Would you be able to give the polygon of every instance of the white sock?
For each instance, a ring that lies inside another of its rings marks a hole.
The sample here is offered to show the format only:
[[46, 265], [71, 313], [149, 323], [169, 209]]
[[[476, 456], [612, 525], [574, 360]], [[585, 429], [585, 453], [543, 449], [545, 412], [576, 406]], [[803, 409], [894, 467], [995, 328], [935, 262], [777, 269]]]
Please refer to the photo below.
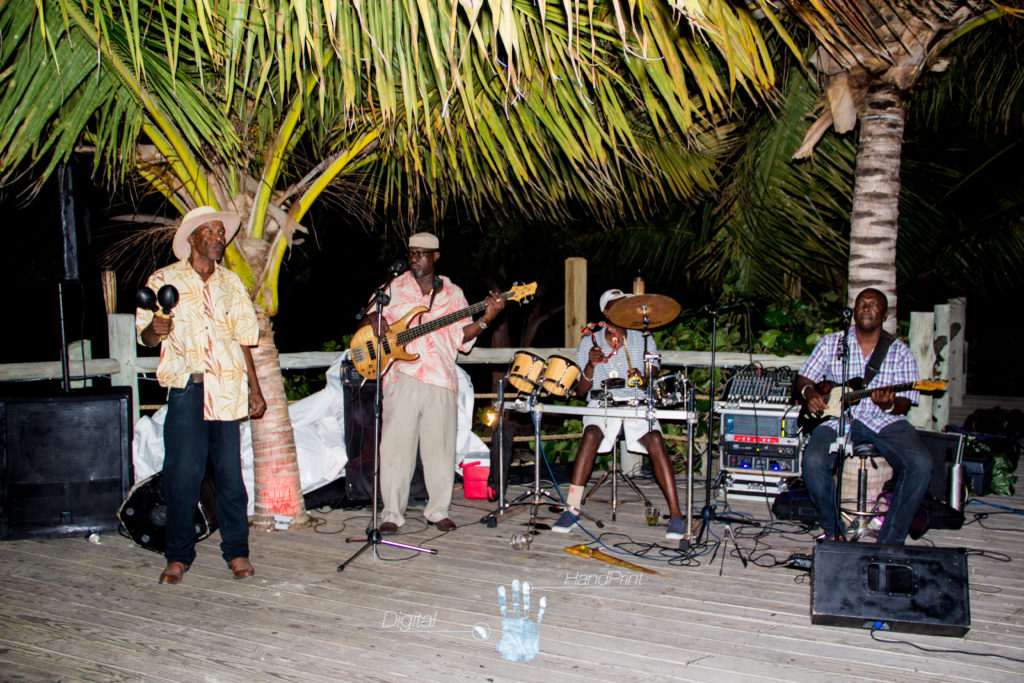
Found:
[[578, 512], [581, 505], [585, 487], [570, 484], [568, 495], [566, 499], [567, 506], [574, 514]]

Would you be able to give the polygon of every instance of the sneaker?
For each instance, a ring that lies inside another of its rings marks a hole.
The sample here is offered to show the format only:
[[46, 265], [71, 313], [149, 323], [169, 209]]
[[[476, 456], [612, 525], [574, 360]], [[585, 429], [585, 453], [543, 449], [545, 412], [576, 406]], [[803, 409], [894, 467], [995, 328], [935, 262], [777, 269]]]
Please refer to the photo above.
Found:
[[685, 538], [687, 529], [686, 528], [685, 520], [682, 518], [671, 518], [669, 522], [665, 537], [670, 540], [676, 540]]
[[567, 508], [560, 516], [551, 529], [553, 532], [560, 533], [569, 533], [577, 523], [577, 519]]

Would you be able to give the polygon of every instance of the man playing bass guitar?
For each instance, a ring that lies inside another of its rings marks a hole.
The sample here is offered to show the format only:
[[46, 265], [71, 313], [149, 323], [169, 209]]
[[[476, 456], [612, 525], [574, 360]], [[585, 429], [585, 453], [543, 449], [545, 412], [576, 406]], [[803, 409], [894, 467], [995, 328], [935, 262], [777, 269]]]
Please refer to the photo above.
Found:
[[[856, 299], [853, 313], [854, 327], [846, 333], [849, 352], [849, 377], [865, 378], [865, 388], [873, 389], [869, 397], [850, 407], [849, 436], [853, 444], [871, 442], [889, 463], [897, 477], [891, 505], [878, 536], [878, 543], [902, 544], [929, 485], [933, 464], [929, 453], [905, 415], [920, 396], [916, 390], [894, 392], [893, 385], [912, 384], [918, 380], [918, 372], [912, 353], [906, 345], [883, 332], [882, 325], [887, 317], [887, 297], [876, 288], [862, 290]], [[839, 454], [829, 449], [837, 437], [837, 420], [831, 419], [814, 428], [803, 454], [803, 475], [811, 500], [819, 514], [819, 522], [829, 540], [836, 539], [837, 519], [836, 486], [833, 476]], [[820, 414], [827, 410], [827, 397], [820, 392], [822, 380], [839, 385], [842, 380], [842, 362], [840, 342], [844, 333], [840, 331], [822, 338], [799, 373], [793, 389], [804, 403], [806, 413]]]
[[[404, 523], [418, 446], [429, 500], [424, 512], [426, 520], [444, 532], [457, 527], [448, 516], [454, 482], [457, 423], [457, 390], [456, 355], [471, 349], [478, 335], [487, 328], [505, 306], [505, 300], [501, 294], [493, 292], [487, 297], [485, 310], [478, 320], [446, 326], [412, 341], [407, 350], [419, 357], [393, 363], [382, 378], [383, 404], [380, 471], [383, 520], [379, 529], [382, 534], [395, 534]], [[383, 333], [415, 307], [429, 309], [420, 318], [421, 324], [467, 308], [467, 301], [461, 289], [446, 277], [435, 275], [435, 265], [440, 256], [438, 239], [434, 234], [422, 232], [410, 236], [408, 256], [409, 271], [393, 280], [389, 288], [390, 302], [383, 310]], [[376, 314], [370, 314], [364, 322], [376, 329]]]

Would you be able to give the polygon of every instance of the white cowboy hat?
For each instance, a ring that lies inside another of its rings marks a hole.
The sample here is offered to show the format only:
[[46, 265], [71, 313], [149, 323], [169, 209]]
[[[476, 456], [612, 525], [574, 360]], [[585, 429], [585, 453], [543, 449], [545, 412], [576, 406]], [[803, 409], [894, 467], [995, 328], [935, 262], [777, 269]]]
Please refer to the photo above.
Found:
[[188, 242], [188, 237], [200, 226], [211, 221], [221, 221], [225, 230], [225, 243], [229, 243], [238, 231], [240, 224], [240, 218], [237, 214], [229, 212], [221, 212], [210, 206], [201, 206], [192, 210], [184, 216], [175, 234], [173, 241], [173, 252], [177, 258], [183, 260], [189, 258], [191, 247]]

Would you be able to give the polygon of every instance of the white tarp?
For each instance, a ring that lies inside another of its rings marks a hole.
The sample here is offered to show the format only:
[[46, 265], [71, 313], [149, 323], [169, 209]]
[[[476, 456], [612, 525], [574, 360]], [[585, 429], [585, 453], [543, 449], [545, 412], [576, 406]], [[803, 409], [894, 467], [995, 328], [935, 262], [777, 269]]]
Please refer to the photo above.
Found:
[[[327, 385], [324, 389], [289, 406], [289, 412], [295, 436], [301, 489], [305, 494], [343, 476], [348, 459], [344, 443], [344, 396], [339, 367], [347, 352], [331, 365], [327, 372]], [[163, 424], [166, 411], [165, 405], [151, 417], [141, 417], [134, 430], [133, 455], [136, 482], [146, 479], [161, 470], [164, 456], [163, 443]], [[469, 375], [461, 367], [457, 367], [459, 382], [457, 432], [457, 464], [468, 458], [488, 460], [488, 447], [470, 429], [473, 417], [474, 391]], [[240, 424], [242, 471], [249, 498], [249, 515], [254, 513], [253, 478], [253, 457], [249, 420]]]

